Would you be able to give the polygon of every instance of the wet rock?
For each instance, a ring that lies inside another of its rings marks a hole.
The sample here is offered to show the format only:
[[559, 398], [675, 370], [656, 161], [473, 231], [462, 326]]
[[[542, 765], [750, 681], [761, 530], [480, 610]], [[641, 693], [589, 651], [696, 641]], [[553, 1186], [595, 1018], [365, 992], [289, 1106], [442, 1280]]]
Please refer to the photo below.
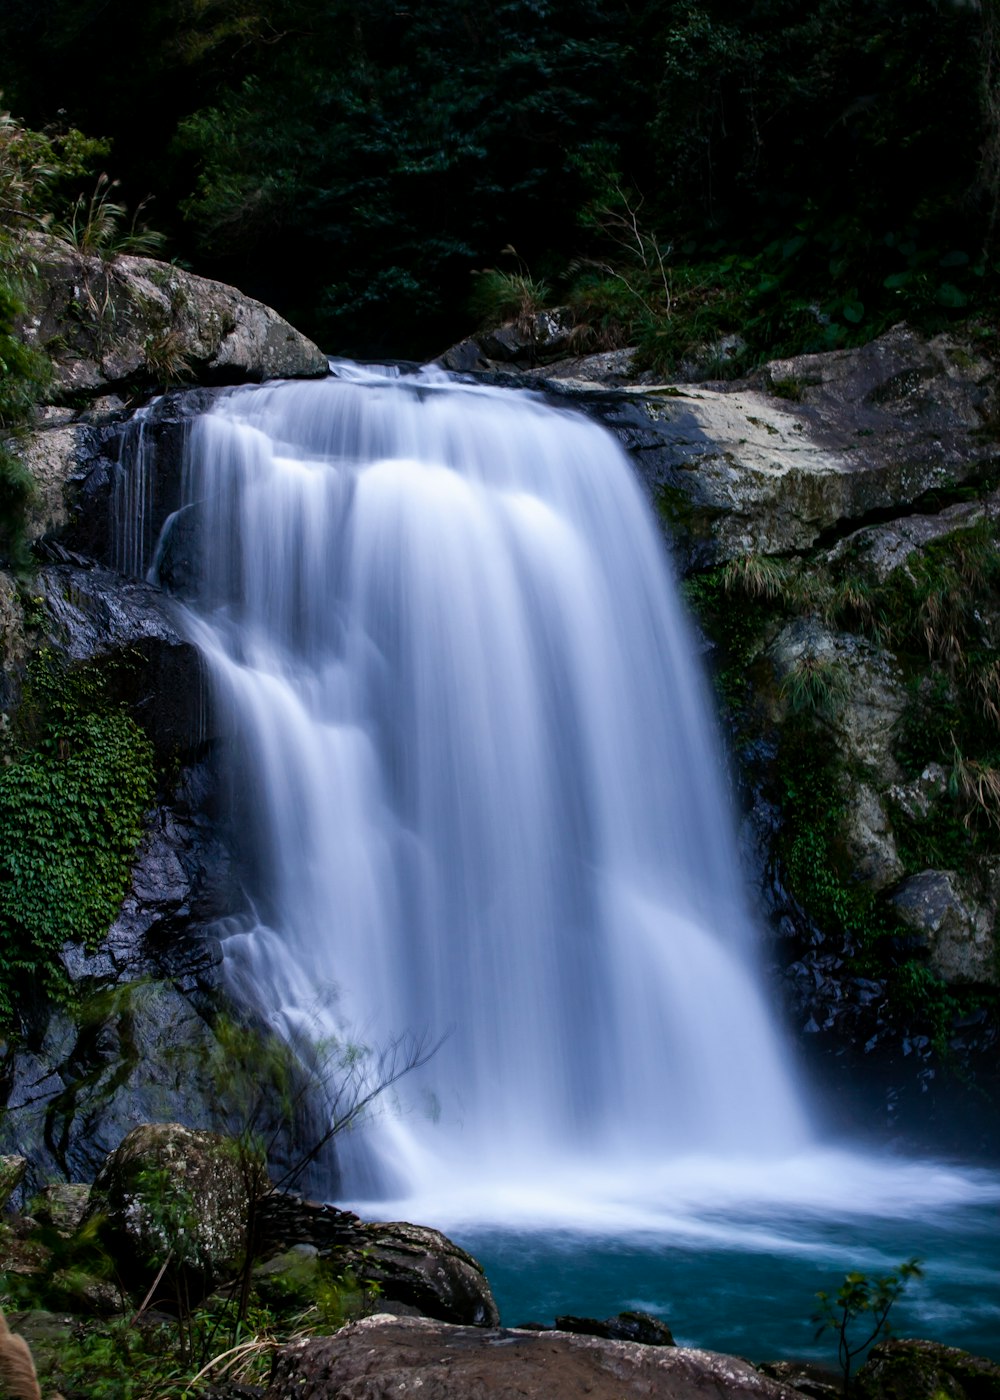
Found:
[[778, 1361], [758, 1365], [761, 1373], [792, 1387], [796, 1391], [815, 1400], [843, 1400], [843, 1383], [833, 1371], [808, 1362]]
[[945, 981], [955, 983], [976, 982], [997, 984], [1000, 980], [996, 934], [997, 901], [979, 904], [972, 898], [955, 871], [926, 870], [903, 881], [890, 901], [901, 920], [917, 932], [928, 950], [931, 966]]
[[246, 1251], [250, 1200], [265, 1184], [263, 1169], [232, 1140], [215, 1133], [187, 1129], [178, 1124], [144, 1125], [133, 1130], [109, 1157], [94, 1182], [89, 1213], [102, 1218], [101, 1230], [128, 1283], [142, 1289], [170, 1254], [172, 1266], [196, 1277], [207, 1292], [214, 1282], [233, 1276]]
[[205, 1068], [215, 1041], [205, 1021], [169, 981], [142, 979], [88, 995], [79, 1024], [62, 1013], [53, 1013], [38, 1048], [10, 1051], [3, 1067], [8, 1110], [0, 1130], [2, 1146], [21, 1152], [29, 1161], [28, 1185], [34, 1191], [54, 1178], [91, 1179], [128, 1131], [151, 1119], [179, 1112], [193, 1126], [209, 1127], [215, 1120], [215, 1089]]
[[439, 1231], [403, 1222], [367, 1224], [364, 1228], [364, 1246], [360, 1249], [349, 1248], [337, 1257], [351, 1271], [362, 1285], [377, 1285], [386, 1297], [415, 1307], [426, 1316], [446, 1322], [470, 1324], [479, 1327], [495, 1327], [499, 1321], [499, 1313], [481, 1265]]
[[124, 579], [110, 570], [59, 565], [41, 569], [34, 584], [47, 615], [46, 628], [53, 644], [72, 661], [102, 661], [111, 698], [127, 704], [163, 757], [192, 757], [212, 735], [206, 724], [207, 707], [203, 669], [196, 649], [175, 629], [171, 601], [152, 585]]
[[529, 367], [567, 355], [573, 345], [575, 322], [567, 308], [553, 308], [513, 320], [493, 329], [480, 332], [446, 351], [437, 361], [446, 369], [460, 373], [487, 370], [496, 365], [511, 365]]
[[1000, 1363], [971, 1355], [967, 1352], [929, 1341], [894, 1338], [877, 1344], [856, 1376], [854, 1388], [859, 1400], [1000, 1400]]
[[556, 1317], [554, 1330], [614, 1340], [629, 1341], [652, 1346], [676, 1346], [671, 1329], [661, 1320], [646, 1312], [628, 1311], [603, 1320], [567, 1315]]
[[85, 393], [96, 397], [185, 378], [220, 383], [237, 383], [277, 377], [320, 376], [327, 374], [326, 356], [273, 311], [231, 287], [148, 258], [121, 255], [111, 260], [88, 256], [45, 234], [29, 235], [33, 263], [38, 270], [26, 290], [28, 313], [21, 330], [27, 340], [45, 349], [55, 364], [56, 393], [64, 398]]
[[562, 358], [556, 363], [533, 372], [529, 372], [528, 377], [541, 378], [544, 383], [570, 381], [580, 384], [616, 387], [655, 382], [655, 376], [648, 372], [640, 372], [635, 369], [636, 351], [632, 348], [623, 348], [576, 357]]
[[795, 1400], [796, 1392], [777, 1381], [766, 1378], [745, 1362], [711, 1352], [672, 1347], [650, 1346], [558, 1332], [449, 1326], [425, 1319], [396, 1318], [378, 1315], [350, 1325], [332, 1337], [294, 1343], [279, 1350], [264, 1400], [324, 1400], [336, 1395], [363, 1395], [369, 1400], [424, 1394], [439, 1400], [518, 1396], [528, 1400], [549, 1400], [553, 1397], [586, 1394], [597, 1400], [624, 1400], [628, 1397], [670, 1396], [672, 1400], [724, 1400], [750, 1396], [758, 1400]]

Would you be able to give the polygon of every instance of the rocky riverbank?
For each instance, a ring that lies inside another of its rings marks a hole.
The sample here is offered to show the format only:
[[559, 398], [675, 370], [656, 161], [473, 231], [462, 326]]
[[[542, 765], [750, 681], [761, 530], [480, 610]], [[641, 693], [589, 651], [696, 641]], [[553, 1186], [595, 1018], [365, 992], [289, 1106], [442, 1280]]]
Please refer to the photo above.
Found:
[[[173, 1394], [181, 1376], [199, 1373], [201, 1387], [186, 1391], [226, 1400], [326, 1400], [363, 1394], [375, 1399], [418, 1392], [443, 1397], [561, 1397], [585, 1393], [611, 1400], [655, 1394], [682, 1400], [697, 1396], [832, 1400], [842, 1392], [838, 1377], [819, 1366], [785, 1360], [761, 1363], [676, 1344], [666, 1324], [648, 1314], [632, 1312], [604, 1320], [566, 1315], [550, 1326], [502, 1327], [490, 1286], [478, 1262], [437, 1231], [402, 1223], [373, 1223], [271, 1186], [255, 1141], [161, 1124], [135, 1128], [104, 1161], [93, 1184], [48, 1186], [0, 1225], [0, 1267], [9, 1322], [32, 1346], [44, 1392], [57, 1386], [65, 1396]], [[954, 1400], [985, 1400], [1000, 1395], [1000, 1365], [932, 1342], [891, 1340], [877, 1345], [851, 1387], [855, 1400], [900, 1400], [947, 1393]], [[11, 1156], [0, 1160], [1, 1195], [16, 1191], [28, 1164]]]

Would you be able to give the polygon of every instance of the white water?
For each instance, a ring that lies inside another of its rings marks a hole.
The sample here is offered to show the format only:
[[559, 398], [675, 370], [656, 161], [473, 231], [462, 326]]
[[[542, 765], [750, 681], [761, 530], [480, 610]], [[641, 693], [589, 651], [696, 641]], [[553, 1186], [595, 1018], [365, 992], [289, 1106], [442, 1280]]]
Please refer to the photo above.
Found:
[[820, 1151], [759, 977], [706, 693], [658, 530], [618, 444], [588, 419], [518, 392], [459, 385], [432, 371], [397, 379], [340, 365], [338, 380], [233, 391], [194, 426], [188, 493], [201, 521], [202, 585], [189, 617], [244, 764], [235, 822], [258, 857], [255, 897], [263, 919], [225, 942], [230, 978], [286, 1036], [322, 1036], [377, 1047], [404, 1033], [446, 1039], [429, 1064], [398, 1090], [404, 1110], [367, 1127], [364, 1151], [341, 1150], [342, 1197], [404, 1197], [408, 1216], [442, 1224], [484, 1219], [690, 1233], [701, 1203], [723, 1211], [738, 1200], [875, 1211], [983, 1197], [984, 1181], [944, 1170], [908, 1170]]

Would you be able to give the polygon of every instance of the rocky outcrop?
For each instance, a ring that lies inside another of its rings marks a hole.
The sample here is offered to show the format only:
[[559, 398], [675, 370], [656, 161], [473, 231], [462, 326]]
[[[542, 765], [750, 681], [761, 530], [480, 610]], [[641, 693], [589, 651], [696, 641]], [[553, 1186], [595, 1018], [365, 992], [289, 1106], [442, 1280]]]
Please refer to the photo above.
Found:
[[654, 1346], [676, 1346], [671, 1329], [661, 1320], [648, 1313], [636, 1311], [627, 1311], [602, 1320], [570, 1315], [556, 1316], [554, 1330], [614, 1340], [629, 1341]]
[[214, 784], [204, 768], [187, 769], [171, 806], [152, 815], [133, 868], [131, 886], [109, 934], [91, 951], [67, 942], [62, 954], [67, 973], [80, 998], [81, 1011], [74, 1015], [61, 1008], [36, 1008], [20, 1041], [7, 1043], [0, 1058], [0, 1079], [8, 1111], [0, 1124], [0, 1149], [21, 1154], [30, 1161], [28, 1185], [32, 1192], [52, 1179], [91, 1180], [128, 1131], [145, 1122], [181, 1117], [189, 1127], [210, 1128], [218, 1119], [218, 1089], [208, 1068], [215, 1040], [211, 1025], [222, 1001], [220, 933], [236, 928], [243, 905], [226, 849], [213, 833], [205, 808]]
[[656, 1347], [559, 1332], [459, 1327], [417, 1319], [376, 1315], [353, 1324], [332, 1337], [294, 1343], [280, 1350], [263, 1400], [327, 1400], [336, 1395], [363, 1395], [369, 1400], [415, 1395], [432, 1395], [438, 1400], [518, 1396], [528, 1400], [550, 1400], [554, 1396], [586, 1394], [597, 1400], [624, 1400], [628, 1397], [670, 1396], [672, 1400], [751, 1400], [794, 1400], [796, 1391], [762, 1375], [745, 1362], [716, 1353], [685, 1348]]
[[447, 350], [438, 360], [443, 368], [460, 373], [491, 370], [498, 366], [525, 368], [553, 361], [569, 353], [573, 345], [575, 326], [574, 318], [568, 308], [552, 308], [523, 316], [494, 328], [482, 331]]
[[407, 1304], [427, 1316], [451, 1323], [466, 1323], [478, 1327], [496, 1327], [499, 1322], [499, 1313], [481, 1266], [476, 1260], [437, 1230], [402, 1222], [369, 1224], [365, 1228], [365, 1242], [361, 1248], [348, 1248], [339, 1258], [363, 1285], [376, 1285], [385, 1297]]
[[237, 383], [279, 377], [323, 376], [328, 364], [321, 351], [273, 311], [227, 285], [202, 278], [173, 265], [142, 257], [119, 255], [109, 259], [85, 254], [49, 235], [30, 235], [32, 258], [37, 271], [28, 288], [28, 313], [22, 328], [25, 338], [51, 356], [55, 372], [55, 393], [61, 401], [158, 386], [174, 381]]
[[365, 1223], [352, 1213], [283, 1192], [271, 1192], [259, 1203], [259, 1237], [269, 1253], [285, 1252], [298, 1245], [310, 1245], [335, 1262], [338, 1271], [349, 1271], [362, 1286], [376, 1286], [380, 1297], [445, 1322], [492, 1327], [499, 1323], [498, 1308], [479, 1262], [439, 1231], [404, 1222]]
[[963, 343], [942, 336], [928, 343], [902, 325], [862, 349], [774, 361], [751, 380], [730, 384], [637, 386], [611, 395], [596, 394], [588, 379], [550, 378], [544, 381], [554, 391], [573, 394], [618, 435], [671, 527], [673, 545], [684, 568], [702, 568], [750, 553], [782, 553], [811, 549], [825, 537], [880, 513], [903, 514], [933, 492], [946, 492], [996, 469], [1000, 458], [993, 443], [979, 435], [996, 407], [992, 365]]

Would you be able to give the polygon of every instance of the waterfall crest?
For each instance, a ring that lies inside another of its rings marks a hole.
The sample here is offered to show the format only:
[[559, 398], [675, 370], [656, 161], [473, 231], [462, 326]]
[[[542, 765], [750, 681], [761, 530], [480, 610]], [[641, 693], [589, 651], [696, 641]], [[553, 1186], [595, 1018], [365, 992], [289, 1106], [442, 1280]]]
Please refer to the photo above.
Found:
[[[229, 972], [283, 1034], [319, 1031], [376, 1045], [404, 1032], [447, 1038], [406, 1095], [411, 1110], [375, 1131], [373, 1153], [389, 1179], [412, 1187], [444, 1161], [504, 1164], [728, 1152], [764, 1156], [793, 1153], [811, 1134], [761, 989], [707, 694], [659, 532], [623, 453], [611, 436], [576, 411], [556, 409], [530, 393], [460, 384], [433, 370], [397, 377], [339, 365], [337, 379], [234, 390], [195, 423], [189, 447], [186, 515], [197, 520], [200, 580], [186, 622], [205, 657], [218, 703], [242, 759], [236, 824], [254, 851], [261, 922], [226, 941]], [[343, 1188], [363, 1195], [378, 1184], [360, 1177]]]

